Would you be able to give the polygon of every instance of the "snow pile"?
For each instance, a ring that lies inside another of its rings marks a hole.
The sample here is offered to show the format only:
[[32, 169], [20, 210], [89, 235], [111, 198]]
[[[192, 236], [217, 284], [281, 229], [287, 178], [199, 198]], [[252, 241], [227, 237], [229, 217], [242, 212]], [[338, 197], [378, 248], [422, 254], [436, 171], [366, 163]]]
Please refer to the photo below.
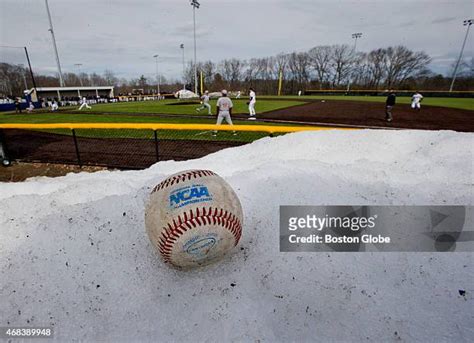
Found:
[[[83, 173], [54, 179], [38, 178], [17, 184], [0, 184], [0, 314], [1, 326], [54, 326], [56, 340], [151, 341], [267, 341], [414, 340], [473, 341], [472, 253], [279, 253], [279, 205], [385, 205], [473, 204], [473, 135], [451, 132], [405, 131], [360, 131], [309, 132], [264, 139], [245, 146], [224, 150], [201, 159], [182, 162], [161, 162], [144, 171]], [[243, 237], [234, 254], [223, 262], [190, 272], [176, 271], [163, 264], [144, 232], [144, 204], [151, 188], [171, 173], [194, 168], [211, 169], [226, 179], [236, 191], [243, 205], [245, 220]], [[468, 292], [463, 297], [459, 293], [460, 288]]]

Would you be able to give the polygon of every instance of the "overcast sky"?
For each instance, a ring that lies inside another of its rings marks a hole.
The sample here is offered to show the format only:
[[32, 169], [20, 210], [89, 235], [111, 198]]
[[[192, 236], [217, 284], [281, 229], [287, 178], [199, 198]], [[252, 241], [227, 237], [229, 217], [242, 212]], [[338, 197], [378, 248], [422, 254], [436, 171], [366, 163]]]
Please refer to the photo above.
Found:
[[[324, 0], [200, 0], [201, 8], [196, 11], [197, 27], [197, 49], [198, 61], [209, 60], [216, 62], [222, 59], [235, 57], [244, 59], [275, 55], [281, 52], [304, 51], [314, 46], [346, 43], [353, 44], [351, 33], [362, 32], [364, 36], [357, 42], [357, 49], [363, 51], [394, 45], [404, 45], [415, 51], [423, 50], [434, 59], [430, 66], [433, 71], [445, 73], [458, 55], [466, 30], [462, 20], [474, 17], [473, 0], [440, 1], [436, 0], [376, 0], [372, 1]], [[148, 77], [155, 77], [155, 61], [153, 55], [160, 54], [160, 72], [169, 78], [179, 78], [182, 70], [182, 57], [179, 45], [184, 42], [186, 60], [192, 59], [193, 33], [192, 8], [187, 0], [49, 0], [50, 8], [63, 72], [77, 71], [76, 63], [82, 63], [82, 71], [102, 73], [106, 69], [113, 70], [118, 77], [136, 78], [143, 74]], [[0, 45], [27, 46], [30, 54], [34, 70], [40, 73], [55, 73], [56, 67], [44, 0], [0, 0]], [[19, 50], [0, 48], [0, 61], [24, 62]], [[464, 55], [466, 59], [474, 56], [473, 38], [474, 32], [470, 32]]]

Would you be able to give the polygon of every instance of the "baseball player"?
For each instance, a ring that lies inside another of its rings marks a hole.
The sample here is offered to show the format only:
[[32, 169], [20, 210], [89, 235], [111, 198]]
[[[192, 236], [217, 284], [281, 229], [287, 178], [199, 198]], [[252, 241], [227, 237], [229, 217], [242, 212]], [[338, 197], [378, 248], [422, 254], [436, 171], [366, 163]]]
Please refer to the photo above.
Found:
[[250, 88], [249, 91], [249, 103], [248, 101], [249, 109], [249, 115], [250, 115], [249, 119], [251, 120], [255, 120], [256, 118], [255, 106], [256, 102], [256, 94], [253, 88]]
[[236, 99], [240, 99], [241, 97], [241, 91], [239, 90], [236, 95]]
[[[222, 122], [225, 118], [226, 122], [230, 125], [233, 125], [231, 118], [233, 104], [231, 100], [227, 95], [227, 90], [222, 90], [221, 93], [222, 93], [222, 97], [220, 97], [217, 101], [217, 120], [216, 125], [221, 125]], [[217, 131], [214, 131], [212, 135], [215, 136], [217, 135]], [[233, 131], [233, 135], [237, 135], [236, 131]]]
[[419, 111], [421, 108], [421, 102], [423, 98], [423, 97], [417, 90], [414, 95], [412, 97], [411, 107], [412, 109], [416, 109]]
[[14, 105], [15, 103], [15, 113], [22, 113], [21, 104], [21, 102], [19, 98], [15, 98]]
[[54, 100], [51, 105], [51, 111], [54, 112], [58, 111], [59, 107], [57, 102], [58, 101]]
[[83, 107], [86, 107], [87, 109], [91, 109], [91, 105], [90, 107], [87, 103], [87, 101], [86, 97], [83, 97], [82, 99], [82, 103], [79, 109], [80, 110], [82, 110]]
[[396, 101], [396, 95], [393, 91], [389, 91], [389, 95], [387, 96], [386, 103], [386, 114], [385, 118], [387, 122], [391, 122], [393, 120], [392, 113], [393, 106], [395, 105]]
[[27, 112], [30, 113], [32, 113], [33, 112], [35, 107], [34, 106], [32, 102], [29, 102], [29, 107], [27, 108]]
[[209, 93], [207, 89], [204, 94], [201, 98], [201, 106], [197, 108], [196, 107], [196, 112], [200, 112], [202, 109], [207, 108], [208, 110], [208, 115], [212, 115], [211, 110], [211, 106], [209, 102], [210, 100]]

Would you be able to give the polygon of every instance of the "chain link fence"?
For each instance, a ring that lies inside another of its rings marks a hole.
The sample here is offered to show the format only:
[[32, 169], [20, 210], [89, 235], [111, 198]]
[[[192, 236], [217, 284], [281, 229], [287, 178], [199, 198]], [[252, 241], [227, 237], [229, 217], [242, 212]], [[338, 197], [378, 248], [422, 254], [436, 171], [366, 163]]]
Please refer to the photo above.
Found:
[[169, 125], [163, 124], [158, 127], [148, 127], [144, 124], [139, 124], [134, 128], [129, 128], [130, 125], [111, 124], [110, 128], [105, 124], [88, 127], [84, 124], [68, 125], [34, 125], [28, 126], [12, 125], [5, 129], [5, 124], [0, 126], [2, 133], [4, 150], [9, 159], [26, 162], [35, 162], [101, 166], [124, 169], [139, 169], [146, 168], [159, 161], [170, 160], [185, 160], [199, 158], [226, 148], [244, 145], [264, 137], [279, 135], [308, 128], [288, 127], [282, 130], [282, 127], [254, 126], [249, 130], [242, 126], [224, 126], [183, 124], [179, 125]]

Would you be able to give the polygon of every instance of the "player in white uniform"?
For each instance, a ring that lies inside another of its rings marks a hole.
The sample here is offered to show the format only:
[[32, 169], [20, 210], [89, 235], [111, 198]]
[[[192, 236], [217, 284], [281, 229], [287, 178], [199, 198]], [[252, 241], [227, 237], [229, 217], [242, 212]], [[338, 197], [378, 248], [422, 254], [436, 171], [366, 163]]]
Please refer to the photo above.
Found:
[[58, 107], [58, 103], [54, 100], [51, 105], [51, 111], [54, 112], [58, 111], [59, 105]]
[[253, 88], [250, 88], [249, 91], [249, 104], [248, 102], [249, 107], [249, 111], [250, 117], [249, 119], [253, 120], [257, 119], [255, 118], [256, 114], [255, 110], [256, 98], [256, 94]]
[[208, 114], [211, 115], [212, 115], [211, 110], [211, 106], [209, 102], [210, 100], [209, 93], [207, 89], [204, 94], [201, 98], [201, 106], [197, 108], [196, 109], [197, 112], [199, 112], [202, 110], [206, 108], [208, 109]]
[[33, 112], [35, 108], [32, 102], [29, 102], [29, 107], [27, 108], [27, 112], [29, 113]]
[[[225, 118], [225, 120], [229, 125], [233, 125], [231, 118], [233, 104], [231, 100], [227, 95], [227, 91], [226, 90], [222, 90], [222, 97], [220, 97], [217, 101], [217, 120], [216, 125], [221, 125], [222, 122]], [[217, 136], [217, 131], [213, 131], [213, 136]], [[236, 131], [233, 131], [233, 134], [236, 135]]]
[[423, 97], [417, 90], [414, 95], [412, 97], [411, 108], [414, 109], [420, 110], [421, 108], [421, 102], [423, 98]]
[[83, 107], [86, 107], [87, 109], [91, 109], [91, 105], [90, 107], [87, 103], [87, 101], [86, 97], [83, 97], [82, 99], [82, 103], [79, 109], [80, 110], [82, 110]]
[[239, 90], [236, 95], [236, 99], [240, 99], [241, 97], [241, 91]]

